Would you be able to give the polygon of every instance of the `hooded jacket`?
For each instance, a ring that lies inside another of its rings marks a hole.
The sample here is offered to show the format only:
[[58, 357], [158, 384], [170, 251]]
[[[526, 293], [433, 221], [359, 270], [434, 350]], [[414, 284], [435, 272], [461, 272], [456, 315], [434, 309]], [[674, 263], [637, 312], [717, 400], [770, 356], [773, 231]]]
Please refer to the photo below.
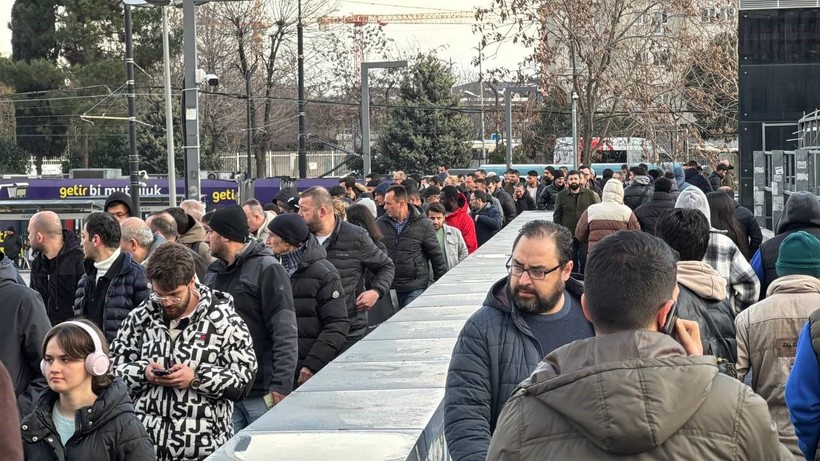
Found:
[[588, 242], [588, 249], [591, 251], [597, 243], [605, 237], [621, 230], [640, 230], [640, 225], [635, 215], [629, 207], [623, 204], [624, 196], [624, 191], [621, 181], [607, 181], [603, 191], [603, 202], [596, 204], [590, 205], [581, 216], [576, 227], [575, 236], [580, 242]]
[[[200, 460], [214, 451], [232, 436], [233, 401], [241, 400], [253, 379], [257, 366], [248, 325], [237, 315], [231, 296], [196, 284], [200, 299], [182, 331], [173, 339], [162, 307], [149, 300], [130, 313], [112, 346], [113, 370], [126, 384], [134, 402], [135, 410], [154, 442], [158, 460]], [[155, 385], [146, 380], [145, 369], [151, 362], [170, 368], [173, 362], [185, 364], [193, 369], [201, 384], [183, 389]]]
[[345, 341], [349, 328], [350, 321], [347, 315], [344, 292], [339, 272], [326, 258], [326, 251], [312, 235], [305, 244], [305, 251], [294, 274], [290, 277], [298, 328], [298, 359], [295, 376], [297, 380], [302, 367], [307, 367], [315, 374], [336, 357]]
[[83, 264], [84, 256], [79, 240], [74, 232], [63, 230], [63, 245], [55, 258], [49, 259], [41, 252], [36, 253], [31, 263], [30, 286], [39, 293], [43, 299], [49, 319], [53, 325], [72, 319], [74, 315], [73, 309], [77, 285], [85, 272]]
[[474, 252], [478, 247], [475, 224], [469, 213], [468, 201], [463, 193], [459, 192], [458, 208], [452, 212], [448, 213], [445, 219], [446, 224], [460, 230], [464, 239], [470, 254]]
[[800, 191], [792, 194], [786, 202], [782, 217], [776, 228], [776, 235], [760, 245], [758, 252], [752, 257], [752, 265], [759, 276], [761, 285], [760, 299], [764, 298], [769, 286], [777, 277], [775, 265], [779, 254], [779, 249], [782, 242], [786, 237], [796, 231], [803, 230], [820, 238], [820, 202], [816, 196], [808, 191]]
[[682, 165], [676, 162], [673, 166], [673, 171], [675, 178], [676, 189], [679, 193], [688, 188], [693, 186], [686, 182], [686, 177]]
[[114, 192], [106, 199], [103, 210], [107, 211], [110, 205], [116, 202], [120, 202], [124, 204], [128, 210], [129, 217], [138, 217], [134, 212], [134, 206], [131, 197], [127, 194], [123, 192]]
[[710, 208], [705, 194], [695, 186], [682, 191], [676, 202], [675, 208], [696, 209], [702, 212], [710, 224], [710, 231], [709, 244], [703, 261], [713, 267], [727, 282], [729, 300], [736, 313], [753, 304], [759, 298], [760, 283], [752, 267], [735, 244], [724, 232], [711, 227]]
[[433, 276], [436, 281], [447, 272], [446, 260], [436, 238], [432, 223], [414, 205], [409, 205], [409, 212], [404, 227], [399, 235], [397, 231], [394, 218], [386, 215], [376, 221], [384, 237], [382, 242], [388, 250], [387, 254], [395, 265], [395, 275], [392, 286], [396, 291], [409, 291], [428, 288], [428, 284], [430, 265], [432, 265]]
[[[529, 375], [544, 355], [539, 342], [533, 335], [519, 309], [508, 296], [506, 277], [495, 283], [489, 292], [482, 306], [464, 325], [454, 348], [447, 377], [444, 407], [445, 435], [452, 460], [485, 460], [490, 440], [503, 406], [518, 384]], [[580, 308], [580, 297], [584, 287], [581, 282], [571, 279], [565, 285], [573, 308]]]
[[671, 193], [655, 191], [652, 195], [652, 199], [645, 203], [634, 209], [634, 213], [640, 224], [641, 230], [655, 236], [655, 229], [658, 219], [669, 210], [675, 208], [675, 199]]
[[768, 460], [791, 459], [787, 450], [779, 444], [764, 401], [741, 382], [719, 373], [713, 356], [686, 356], [683, 348], [668, 335], [647, 331], [625, 331], [574, 342], [555, 351], [546, 357], [529, 379], [522, 383], [504, 408], [491, 444], [487, 459], [495, 461], [546, 459], [563, 460], [581, 460], [626, 459], [642, 461], [655, 460]]
[[726, 359], [735, 364], [737, 355], [735, 335], [734, 312], [727, 299], [725, 280], [709, 265], [700, 261], [679, 261], [677, 265], [677, 279], [680, 291], [677, 301], [677, 314], [681, 318], [698, 322], [704, 353]]
[[812, 312], [820, 306], [820, 280], [814, 277], [802, 275], [789, 275], [777, 279], [770, 285], [765, 299], [738, 314], [736, 320], [738, 360], [737, 369], [739, 376], [745, 376], [752, 368], [752, 389], [767, 401], [773, 419], [777, 425], [781, 443], [787, 446], [795, 456], [801, 456], [793, 426], [790, 420], [785, 397], [785, 386], [794, 363], [799, 334]]
[[632, 182], [624, 191], [623, 203], [633, 210], [634, 210], [641, 205], [650, 201], [654, 192], [654, 188], [649, 177], [645, 175], [639, 175], [634, 177]]
[[[130, 253], [122, 252], [108, 271], [113, 275], [104, 297], [102, 320], [102, 328], [109, 342], [115, 338], [122, 322], [131, 311], [149, 297], [148, 281], [143, 267], [135, 261]], [[88, 281], [95, 279], [97, 270], [92, 261], [88, 260], [85, 263], [85, 273], [78, 283], [75, 294], [74, 311], [75, 317], [86, 316], [87, 306], [90, 301], [95, 284]]]
[[503, 226], [503, 218], [499, 209], [489, 203], [485, 203], [480, 209], [472, 211], [473, 218], [475, 222], [476, 234], [479, 247], [490, 240]]
[[177, 241], [193, 250], [205, 261], [206, 265], [212, 264], [216, 259], [211, 255], [209, 246], [205, 241], [205, 230], [201, 223], [197, 222], [192, 218], [188, 218], [195, 222], [186, 233], [180, 235]]
[[0, 264], [0, 297], [2, 304], [0, 311], [0, 360], [6, 366], [13, 384], [19, 412], [22, 418], [31, 412], [35, 404], [37, 394], [48, 386], [40, 371], [40, 362], [42, 358], [42, 345], [46, 334], [51, 328], [41, 296], [36, 291], [17, 283], [17, 271], [12, 264]]
[[296, 317], [290, 280], [283, 267], [261, 241], [251, 241], [237, 254], [231, 266], [219, 259], [210, 266], [205, 283], [209, 288], [229, 294], [233, 297], [235, 310], [246, 324], [253, 340], [253, 347], [258, 364], [258, 371], [249, 397], [260, 397], [271, 391], [286, 395], [292, 391], [293, 378], [298, 357], [298, 342]]
[[25, 417], [21, 424], [24, 451], [26, 460], [47, 461], [51, 460], [58, 461], [152, 461], [156, 459], [152, 441], [136, 414], [127, 392], [126, 386], [121, 379], [115, 378], [110, 386], [101, 391], [96, 401], [92, 406], [79, 409], [75, 414], [75, 423], [78, 427], [77, 431], [69, 440], [61, 441], [52, 418], [52, 410], [60, 395], [50, 389], [45, 390], [41, 395], [34, 412]]

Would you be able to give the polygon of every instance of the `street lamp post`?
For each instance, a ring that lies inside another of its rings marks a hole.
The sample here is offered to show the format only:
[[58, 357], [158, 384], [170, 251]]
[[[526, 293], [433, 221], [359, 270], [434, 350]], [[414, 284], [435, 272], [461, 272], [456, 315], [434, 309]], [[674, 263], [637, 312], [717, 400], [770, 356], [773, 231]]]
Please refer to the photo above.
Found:
[[298, 80], [297, 85], [298, 97], [298, 160], [299, 178], [307, 178], [307, 172], [305, 110], [304, 67], [303, 33], [302, 14], [302, 1], [298, 0], [297, 23], [297, 76]]
[[370, 104], [369, 97], [369, 82], [368, 73], [369, 69], [382, 68], [402, 68], [407, 66], [407, 61], [385, 61], [381, 62], [362, 62], [361, 67], [361, 114], [362, 142], [363, 170], [363, 175], [371, 174], [370, 130], [370, 117], [369, 108]]
[[130, 196], [137, 216], [141, 218], [139, 189], [140, 185], [139, 176], [139, 158], [136, 145], [137, 138], [136, 131], [135, 80], [134, 70], [131, 5], [124, 4], [125, 40], [126, 79], [127, 91], [128, 123], [129, 145], [129, 156]]
[[571, 95], [572, 126], [573, 148], [573, 169], [578, 171], [579, 161], [578, 131], [577, 122], [577, 102], [579, 97], [577, 92], [573, 91]]

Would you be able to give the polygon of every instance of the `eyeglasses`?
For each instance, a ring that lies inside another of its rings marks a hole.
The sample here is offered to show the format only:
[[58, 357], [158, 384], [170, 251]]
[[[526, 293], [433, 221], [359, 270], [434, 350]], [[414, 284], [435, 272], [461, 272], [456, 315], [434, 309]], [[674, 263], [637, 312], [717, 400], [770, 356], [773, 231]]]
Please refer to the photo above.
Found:
[[519, 264], [511, 263], [511, 256], [505, 266], [509, 274], [515, 277], [519, 277], [523, 275], [524, 272], [527, 272], [530, 278], [534, 280], [542, 280], [549, 274], [564, 266], [567, 262], [563, 262], [551, 269], [547, 269], [525, 268]]
[[118, 218], [128, 217], [128, 212], [124, 211], [118, 211], [116, 212], [108, 212], [115, 217]]
[[183, 299], [178, 297], [172, 296], [161, 296], [153, 291], [149, 295], [149, 299], [153, 302], [157, 304], [164, 305], [168, 303], [177, 304], [182, 303]]

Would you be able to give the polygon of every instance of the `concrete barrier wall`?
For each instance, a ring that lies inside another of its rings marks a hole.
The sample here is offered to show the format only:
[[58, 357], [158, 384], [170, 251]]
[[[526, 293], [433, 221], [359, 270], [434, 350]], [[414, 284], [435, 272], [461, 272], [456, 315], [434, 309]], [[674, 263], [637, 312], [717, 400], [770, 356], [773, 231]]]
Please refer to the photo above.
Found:
[[535, 219], [552, 219], [551, 212], [525, 212], [478, 250], [434, 284], [420, 297], [335, 360], [261, 418], [234, 437], [208, 459], [214, 461], [232, 460], [255, 461], [283, 460], [318, 461], [380, 461], [391, 460], [404, 461], [449, 460], [443, 433], [443, 400], [446, 376], [453, 347], [463, 324], [481, 305], [491, 285], [506, 275], [505, 265], [519, 228], [526, 222]]

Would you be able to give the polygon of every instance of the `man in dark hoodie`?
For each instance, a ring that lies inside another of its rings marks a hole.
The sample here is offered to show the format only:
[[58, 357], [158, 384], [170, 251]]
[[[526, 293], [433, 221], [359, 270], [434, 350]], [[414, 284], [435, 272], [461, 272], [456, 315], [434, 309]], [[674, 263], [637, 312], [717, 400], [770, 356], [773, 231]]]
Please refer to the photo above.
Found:
[[624, 189], [624, 204], [628, 206], [633, 210], [644, 204], [649, 202], [652, 198], [654, 190], [652, 182], [645, 169], [641, 167], [632, 167], [630, 170], [630, 185]]
[[709, 181], [698, 170], [699, 165], [697, 161], [691, 160], [684, 169], [685, 179], [686, 183], [699, 188], [706, 194], [713, 191]]
[[594, 336], [592, 326], [584, 317], [579, 304], [583, 285], [570, 277], [572, 270], [572, 235], [565, 227], [543, 220], [534, 220], [524, 225], [513, 243], [512, 255], [507, 265], [509, 275], [494, 284], [481, 307], [469, 319], [459, 335], [452, 355], [446, 383], [444, 415], [447, 444], [453, 460], [486, 460], [491, 437], [504, 404], [520, 382], [528, 376], [546, 354], [572, 341]]
[[808, 191], [800, 191], [791, 194], [786, 202], [781, 219], [777, 226], [775, 236], [762, 244], [752, 258], [751, 265], [761, 283], [760, 299], [765, 298], [768, 287], [777, 277], [776, 264], [781, 243], [790, 234], [802, 230], [820, 238], [820, 203], [815, 195]]
[[60, 219], [57, 214], [51, 211], [42, 211], [33, 215], [28, 224], [28, 231], [31, 248], [35, 252], [31, 265], [30, 286], [40, 294], [45, 304], [48, 317], [53, 326], [74, 317], [73, 309], [76, 288], [85, 271], [83, 265], [84, 257], [80, 242], [75, 233], [63, 229]]
[[134, 207], [130, 196], [122, 192], [114, 192], [105, 200], [104, 211], [114, 216], [118, 222], [122, 222], [125, 219], [135, 216], [134, 211]]
[[40, 371], [40, 364], [43, 339], [51, 327], [42, 299], [37, 292], [17, 282], [17, 270], [0, 252], [0, 297], [3, 301], [3, 307], [0, 311], [0, 360], [7, 368], [11, 376], [17, 400], [18, 409], [21, 417], [28, 415], [33, 410], [39, 392], [48, 385]]
[[674, 208], [675, 204], [675, 200], [671, 193], [673, 182], [667, 178], [663, 177], [657, 179], [654, 184], [654, 190], [651, 200], [635, 208], [634, 212], [639, 221], [642, 231], [654, 235], [656, 223], [660, 216]]

